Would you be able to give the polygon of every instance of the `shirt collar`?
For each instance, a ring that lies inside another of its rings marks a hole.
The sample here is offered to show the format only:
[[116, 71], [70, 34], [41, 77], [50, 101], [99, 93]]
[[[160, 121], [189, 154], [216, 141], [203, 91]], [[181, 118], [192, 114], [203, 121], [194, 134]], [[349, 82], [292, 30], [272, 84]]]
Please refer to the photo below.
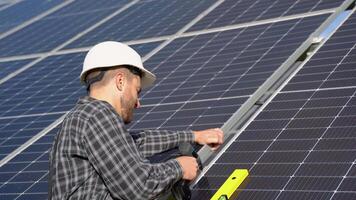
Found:
[[96, 101], [101, 101], [99, 100], [98, 100], [89, 96], [82, 96], [84, 97], [80, 97], [77, 103], [80, 104], [85, 104]]

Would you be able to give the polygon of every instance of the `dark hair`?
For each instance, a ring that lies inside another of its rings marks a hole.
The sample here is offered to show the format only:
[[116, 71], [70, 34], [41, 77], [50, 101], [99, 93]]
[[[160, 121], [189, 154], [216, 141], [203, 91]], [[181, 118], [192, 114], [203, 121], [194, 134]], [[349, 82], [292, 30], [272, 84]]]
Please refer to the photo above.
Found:
[[142, 70], [141, 70], [138, 68], [133, 66], [127, 65], [123, 65], [125, 66], [121, 66], [127, 68], [131, 73], [140, 77], [141, 78], [143, 77], [143, 73]]
[[140, 77], [141, 79], [143, 75], [143, 72], [138, 68], [134, 66], [128, 65], [119, 65], [121, 66], [106, 67], [94, 69], [93, 71], [99, 71], [100, 73], [96, 76], [89, 79], [87, 79], [87, 77], [90, 73], [91, 71], [88, 72], [85, 77], [84, 81], [87, 88], [87, 92], [89, 92], [90, 88], [90, 84], [91, 85], [96, 82], [101, 81], [104, 76], [106, 71], [107, 71], [114, 68], [116, 69], [119, 68], [127, 68], [131, 73]]

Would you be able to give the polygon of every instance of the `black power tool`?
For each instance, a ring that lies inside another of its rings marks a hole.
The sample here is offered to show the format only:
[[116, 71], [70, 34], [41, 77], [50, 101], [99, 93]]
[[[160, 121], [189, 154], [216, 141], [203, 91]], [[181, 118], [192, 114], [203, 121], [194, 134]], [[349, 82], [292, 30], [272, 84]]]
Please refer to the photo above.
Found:
[[[172, 189], [172, 196], [177, 200], [190, 200], [191, 198], [190, 182], [182, 179], [175, 184]], [[190, 143], [182, 143], [179, 147], [180, 154], [183, 156], [192, 156], [196, 158], [199, 166], [199, 169], [202, 170], [203, 168], [202, 163], [200, 159], [198, 154], [194, 148]]]

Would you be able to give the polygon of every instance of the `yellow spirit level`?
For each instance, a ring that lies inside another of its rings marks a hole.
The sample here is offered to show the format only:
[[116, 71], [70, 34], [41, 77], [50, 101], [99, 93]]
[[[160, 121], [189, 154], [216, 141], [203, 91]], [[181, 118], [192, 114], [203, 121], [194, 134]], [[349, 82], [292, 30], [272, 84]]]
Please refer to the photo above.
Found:
[[236, 190], [241, 184], [248, 175], [249, 174], [247, 169], [236, 169], [228, 178], [224, 183], [214, 195], [211, 199], [212, 200], [228, 200]]

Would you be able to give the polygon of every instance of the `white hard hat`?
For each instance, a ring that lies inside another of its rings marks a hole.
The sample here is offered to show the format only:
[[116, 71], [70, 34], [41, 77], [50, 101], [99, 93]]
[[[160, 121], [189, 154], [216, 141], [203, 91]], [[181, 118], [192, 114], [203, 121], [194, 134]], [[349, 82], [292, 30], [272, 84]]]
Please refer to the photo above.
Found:
[[88, 71], [98, 68], [103, 68], [124, 65], [132, 66], [137, 68], [142, 71], [141, 83], [141, 87], [144, 88], [151, 86], [156, 79], [155, 75], [143, 67], [143, 64], [140, 55], [133, 49], [127, 45], [119, 42], [111, 41], [106, 41], [96, 45], [90, 49], [86, 56], [84, 60], [83, 67], [80, 77], [81, 82], [84, 83]]

